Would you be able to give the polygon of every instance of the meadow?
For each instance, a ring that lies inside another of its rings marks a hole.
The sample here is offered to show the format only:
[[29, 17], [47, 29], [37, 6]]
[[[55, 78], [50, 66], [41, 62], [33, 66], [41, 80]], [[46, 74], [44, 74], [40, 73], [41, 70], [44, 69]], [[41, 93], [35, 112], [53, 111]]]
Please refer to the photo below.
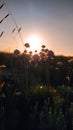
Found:
[[27, 53], [27, 49], [22, 53], [20, 53], [20, 51], [16, 49], [14, 52], [15, 53], [0, 52], [0, 130], [18, 130], [22, 129], [31, 130], [35, 129], [36, 130], [72, 130], [73, 128], [73, 57], [60, 56], [56, 56], [52, 50], [45, 49], [45, 46], [42, 46], [41, 52], [38, 54], [36, 50], [34, 54], [32, 54], [32, 52]]

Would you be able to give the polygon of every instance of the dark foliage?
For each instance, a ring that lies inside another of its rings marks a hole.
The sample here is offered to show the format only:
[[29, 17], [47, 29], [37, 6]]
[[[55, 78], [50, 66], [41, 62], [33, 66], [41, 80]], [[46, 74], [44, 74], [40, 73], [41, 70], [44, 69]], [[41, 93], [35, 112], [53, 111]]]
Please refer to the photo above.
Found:
[[0, 130], [18, 130], [22, 129], [31, 130], [33, 129], [38, 130], [72, 130], [73, 128], [73, 64], [72, 59], [73, 57], [55, 56], [53, 51], [46, 50], [48, 51], [41, 52], [40, 54], [36, 54], [32, 56], [32, 53], [25, 53], [21, 54], [19, 53], [13, 54], [0, 52]]

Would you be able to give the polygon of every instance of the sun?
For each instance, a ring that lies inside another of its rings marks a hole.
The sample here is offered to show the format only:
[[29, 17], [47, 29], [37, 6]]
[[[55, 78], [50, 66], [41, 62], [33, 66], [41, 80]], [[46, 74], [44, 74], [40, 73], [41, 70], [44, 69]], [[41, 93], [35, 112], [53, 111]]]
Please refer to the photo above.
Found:
[[35, 35], [30, 35], [32, 36], [29, 36], [27, 41], [30, 45], [30, 49], [33, 53], [35, 50], [40, 51], [42, 43], [41, 38], [39, 36]]

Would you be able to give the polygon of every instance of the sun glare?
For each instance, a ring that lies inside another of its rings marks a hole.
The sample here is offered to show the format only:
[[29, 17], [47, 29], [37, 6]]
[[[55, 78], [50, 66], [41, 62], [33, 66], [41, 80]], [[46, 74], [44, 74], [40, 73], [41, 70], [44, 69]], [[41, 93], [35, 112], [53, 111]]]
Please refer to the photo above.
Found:
[[30, 50], [34, 52], [35, 50], [40, 51], [42, 43], [42, 42], [40, 37], [35, 35], [31, 35], [33, 36], [28, 37], [28, 42], [30, 45]]

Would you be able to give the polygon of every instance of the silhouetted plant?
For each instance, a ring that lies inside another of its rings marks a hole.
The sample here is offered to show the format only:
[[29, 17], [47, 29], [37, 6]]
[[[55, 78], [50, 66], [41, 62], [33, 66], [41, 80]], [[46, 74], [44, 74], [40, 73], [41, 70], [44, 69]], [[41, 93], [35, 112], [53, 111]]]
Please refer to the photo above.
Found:
[[20, 54], [20, 52], [17, 48], [15, 51], [14, 49], [14, 54], [16, 55]]

